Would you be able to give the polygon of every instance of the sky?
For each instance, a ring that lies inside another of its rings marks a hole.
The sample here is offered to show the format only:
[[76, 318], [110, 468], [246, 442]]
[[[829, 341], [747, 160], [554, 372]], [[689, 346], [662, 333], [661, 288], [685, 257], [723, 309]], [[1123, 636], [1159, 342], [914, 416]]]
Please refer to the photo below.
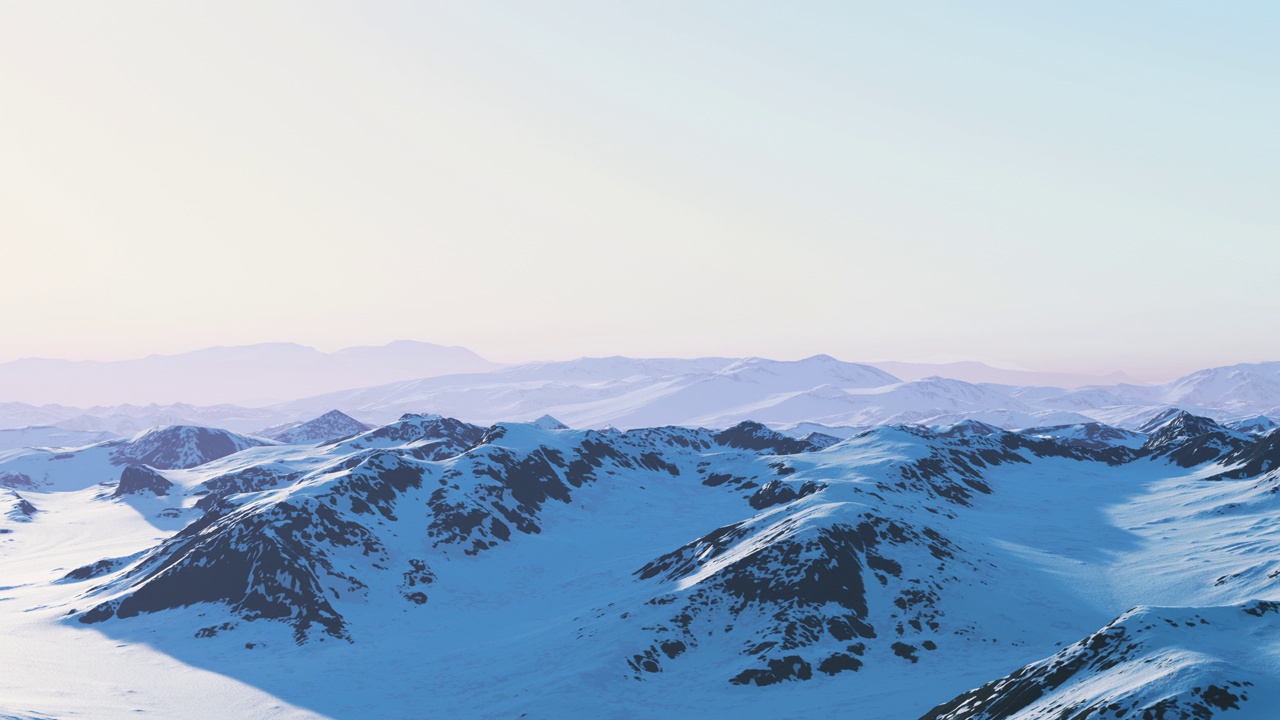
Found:
[[802, 357], [822, 352], [848, 360], [970, 358], [1040, 370], [1112, 372], [1158, 381], [1199, 367], [1280, 358], [1280, 336], [1270, 325], [1280, 312], [1280, 75], [1280, 5], [1273, 3], [517, 2], [0, 2], [0, 303], [0, 358], [118, 359], [211, 346], [286, 341], [328, 349], [404, 338], [465, 346], [500, 362], [589, 355]]

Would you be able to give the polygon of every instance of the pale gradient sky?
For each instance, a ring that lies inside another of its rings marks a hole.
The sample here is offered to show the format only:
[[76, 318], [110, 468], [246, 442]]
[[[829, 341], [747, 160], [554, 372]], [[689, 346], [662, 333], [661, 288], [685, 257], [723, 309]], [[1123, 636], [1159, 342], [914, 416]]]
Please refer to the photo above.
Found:
[[294, 341], [326, 349], [406, 338], [463, 345], [501, 361], [612, 354], [804, 356], [822, 352], [853, 361], [951, 356], [997, 360], [1042, 370], [1111, 371], [1158, 379], [1202, 366], [1280, 358], [1280, 281], [1280, 5], [1273, 3], [845, 3], [486, 3], [330, 3], [0, 2], [0, 300], [5, 304], [0, 360], [28, 356], [109, 359], [263, 341]]

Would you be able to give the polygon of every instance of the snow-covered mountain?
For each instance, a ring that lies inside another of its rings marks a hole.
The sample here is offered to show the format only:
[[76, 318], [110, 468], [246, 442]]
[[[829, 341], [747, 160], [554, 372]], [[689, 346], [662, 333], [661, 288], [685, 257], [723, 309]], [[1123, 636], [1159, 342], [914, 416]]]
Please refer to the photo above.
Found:
[[896, 382], [895, 378], [873, 368], [819, 356], [798, 361], [776, 361], [761, 359], [638, 360], [626, 358], [601, 358], [526, 365], [475, 375], [441, 377], [322, 396], [278, 406], [280, 412], [309, 415], [324, 407], [336, 407], [367, 422], [387, 422], [406, 412], [434, 412], [482, 423], [511, 419], [531, 419], [548, 413], [575, 427], [641, 427], [666, 424], [725, 426], [725, 418], [746, 419], [761, 408], [822, 387], [857, 389], [879, 388]]
[[1273, 431], [1280, 426], [1274, 420], [1262, 415], [1258, 415], [1251, 417], [1245, 417], [1224, 423], [1228, 428], [1242, 432], [1257, 435], [1265, 435]]
[[310, 444], [357, 435], [373, 428], [352, 418], [337, 410], [332, 410], [309, 421], [284, 424], [259, 431], [256, 435], [288, 444]]
[[332, 406], [366, 422], [385, 423], [406, 412], [437, 412], [485, 424], [502, 419], [530, 419], [549, 412], [573, 427], [640, 427], [665, 424], [722, 428], [749, 419], [780, 428], [806, 423], [834, 426], [863, 426], [909, 422], [944, 426], [970, 418], [1012, 429], [1047, 425], [1098, 422], [1134, 429], [1172, 406], [1224, 421], [1280, 414], [1275, 388], [1280, 386], [1279, 363], [1207, 370], [1161, 386], [1121, 385], [1073, 388], [976, 383], [934, 375], [903, 382], [872, 367], [818, 357], [788, 362], [761, 359], [639, 360], [624, 358], [587, 359], [519, 366], [490, 373], [442, 377], [336, 393], [274, 406], [280, 414], [310, 417]]
[[153, 426], [180, 424], [220, 427], [241, 433], [301, 424], [335, 409], [367, 425], [385, 424], [406, 413], [439, 413], [482, 424], [506, 420], [527, 420], [549, 414], [576, 428], [641, 427], [672, 424], [724, 428], [748, 419], [779, 429], [809, 424], [833, 427], [863, 427], [906, 422], [941, 426], [971, 419], [1009, 429], [1097, 422], [1133, 430], [1174, 407], [1263, 433], [1280, 413], [1276, 400], [1277, 364], [1242, 365], [1203, 371], [1165, 385], [1143, 386], [1128, 384], [1072, 388], [976, 383], [934, 375], [902, 381], [873, 367], [817, 356], [800, 361], [777, 361], [758, 358], [642, 359], [615, 357], [528, 364], [491, 371], [429, 377], [368, 387], [380, 375], [372, 372], [350, 382], [360, 387], [253, 409], [230, 405], [127, 405], [84, 408], [16, 403], [0, 404], [0, 427], [56, 426], [64, 429], [130, 435]]
[[[226, 715], [227, 705], [189, 702], [212, 693], [228, 699], [239, 716], [512, 716], [599, 717], [626, 706], [642, 717], [698, 715], [706, 708], [740, 717], [833, 716], [857, 707], [861, 718], [1055, 718], [1067, 710], [1109, 716], [1267, 717], [1280, 685], [1270, 645], [1237, 640], [1272, 636], [1280, 529], [1272, 520], [1280, 476], [1280, 438], [1242, 433], [1191, 413], [1173, 412], [1134, 432], [1088, 423], [1011, 432], [970, 418], [946, 427], [880, 426], [840, 439], [800, 440], [748, 421], [721, 431], [672, 427], [606, 432], [569, 429], [553, 419], [481, 426], [436, 415], [411, 415], [347, 438], [285, 445], [191, 428], [171, 428], [64, 452], [17, 450], [0, 456], [2, 599], [0, 625], [12, 650], [0, 659], [0, 695], [17, 716]], [[76, 662], [109, 668], [94, 687], [69, 695], [53, 687]]]

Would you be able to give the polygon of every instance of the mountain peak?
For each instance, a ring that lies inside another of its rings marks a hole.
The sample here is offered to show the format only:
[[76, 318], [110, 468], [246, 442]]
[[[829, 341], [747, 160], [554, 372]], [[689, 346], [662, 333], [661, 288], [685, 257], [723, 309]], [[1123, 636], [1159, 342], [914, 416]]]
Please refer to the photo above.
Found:
[[263, 430], [260, 434], [264, 437], [288, 444], [309, 444], [339, 439], [370, 430], [372, 427], [356, 420], [338, 410], [333, 409], [307, 422], [292, 423]]
[[548, 414], [545, 414], [531, 422], [532, 425], [545, 430], [566, 430], [570, 427]]

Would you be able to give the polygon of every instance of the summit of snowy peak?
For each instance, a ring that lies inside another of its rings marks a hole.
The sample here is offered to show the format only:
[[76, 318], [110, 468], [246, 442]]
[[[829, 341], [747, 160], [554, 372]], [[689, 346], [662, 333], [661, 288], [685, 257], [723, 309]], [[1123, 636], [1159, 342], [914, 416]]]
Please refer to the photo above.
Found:
[[1196, 416], [1180, 408], [1174, 407], [1169, 407], [1148, 419], [1137, 428], [1138, 432], [1153, 433], [1165, 426], [1176, 422], [1182, 425], [1199, 421], [1213, 423], [1210, 419]]
[[1154, 438], [1158, 436], [1165, 438], [1188, 438], [1208, 434], [1220, 434], [1236, 438], [1245, 438], [1246, 434], [1229, 428], [1208, 417], [1197, 415], [1178, 409], [1171, 409], [1140, 427], [1138, 431], [1146, 433]]
[[264, 430], [258, 433], [263, 437], [287, 444], [309, 444], [348, 437], [370, 430], [372, 426], [366, 425], [335, 409], [327, 412], [320, 416], [308, 421], [291, 423]]
[[1001, 428], [973, 419], [968, 419], [946, 426], [942, 426], [934, 429], [939, 436], [949, 438], [1000, 435], [1007, 432]]
[[540, 417], [532, 421], [532, 424], [539, 428], [546, 430], [566, 430], [570, 428], [549, 414], [545, 414]]
[[1142, 448], [1155, 457], [1166, 457], [1171, 461], [1183, 467], [1191, 467], [1214, 461], [1243, 449], [1254, 442], [1252, 436], [1226, 428], [1209, 418], [1193, 415], [1187, 412], [1175, 409], [1158, 416], [1141, 429], [1149, 435]]

